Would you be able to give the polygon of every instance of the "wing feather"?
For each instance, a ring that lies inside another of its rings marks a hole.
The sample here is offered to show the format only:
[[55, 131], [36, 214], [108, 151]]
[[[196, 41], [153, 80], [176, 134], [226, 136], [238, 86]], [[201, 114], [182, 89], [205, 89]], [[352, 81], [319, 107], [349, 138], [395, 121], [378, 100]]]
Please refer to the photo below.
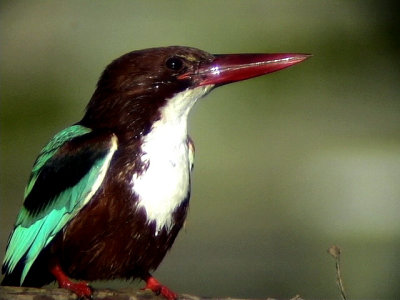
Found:
[[19, 283], [22, 284], [32, 265], [40, 253], [51, 241], [54, 237], [91, 199], [100, 186], [105, 176], [113, 155], [117, 148], [117, 137], [111, 133], [99, 135], [95, 134], [89, 129], [79, 125], [74, 125], [57, 134], [46, 146], [41, 152], [34, 165], [25, 193], [24, 205], [19, 214], [13, 231], [10, 237], [3, 265], [3, 273], [11, 274], [19, 262], [23, 261], [24, 265]]

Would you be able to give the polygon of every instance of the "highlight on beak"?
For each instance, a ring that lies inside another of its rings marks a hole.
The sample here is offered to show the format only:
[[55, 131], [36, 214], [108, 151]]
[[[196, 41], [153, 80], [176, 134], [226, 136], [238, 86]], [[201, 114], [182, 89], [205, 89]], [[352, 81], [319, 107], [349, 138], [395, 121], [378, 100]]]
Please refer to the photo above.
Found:
[[198, 86], [214, 84], [218, 86], [263, 75], [280, 70], [301, 62], [310, 57], [310, 54], [288, 53], [275, 53], [271, 54], [225, 54], [215, 55], [215, 59], [208, 63], [203, 63], [199, 68], [195, 74], [184, 74], [178, 77], [178, 79], [186, 79], [191, 78]]

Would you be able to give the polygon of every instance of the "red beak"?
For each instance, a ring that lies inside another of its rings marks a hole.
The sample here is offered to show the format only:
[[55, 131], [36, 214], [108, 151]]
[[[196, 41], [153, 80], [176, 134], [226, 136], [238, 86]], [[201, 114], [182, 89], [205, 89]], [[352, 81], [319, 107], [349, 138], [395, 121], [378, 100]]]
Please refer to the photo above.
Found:
[[263, 75], [280, 70], [301, 62], [310, 57], [311, 55], [307, 54], [285, 53], [275, 53], [273, 54], [230, 54], [214, 55], [215, 59], [208, 63], [201, 64], [195, 74], [184, 74], [178, 77], [180, 79], [186, 79], [191, 78], [197, 86], [208, 85], [216, 85], [218, 86]]

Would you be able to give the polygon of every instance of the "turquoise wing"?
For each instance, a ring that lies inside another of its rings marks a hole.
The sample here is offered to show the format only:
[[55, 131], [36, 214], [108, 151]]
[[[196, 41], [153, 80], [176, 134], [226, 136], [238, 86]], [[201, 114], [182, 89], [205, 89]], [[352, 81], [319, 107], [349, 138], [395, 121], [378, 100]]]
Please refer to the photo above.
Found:
[[22, 262], [23, 266], [20, 282], [22, 284], [32, 265], [40, 253], [52, 240], [55, 236], [90, 200], [102, 183], [114, 153], [117, 149], [117, 137], [111, 133], [97, 135], [89, 129], [80, 125], [74, 125], [58, 133], [41, 151], [33, 167], [31, 175], [24, 194], [24, 204], [18, 215], [14, 229], [10, 236], [2, 269], [6, 275], [12, 273], [18, 264]]

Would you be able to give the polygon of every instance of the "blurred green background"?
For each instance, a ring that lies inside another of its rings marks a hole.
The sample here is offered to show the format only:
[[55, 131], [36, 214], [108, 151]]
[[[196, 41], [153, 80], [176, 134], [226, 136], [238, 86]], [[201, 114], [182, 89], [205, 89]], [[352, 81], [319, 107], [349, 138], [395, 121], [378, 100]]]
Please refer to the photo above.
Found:
[[[190, 121], [190, 133], [196, 144], [196, 156], [191, 207], [186, 226], [155, 275], [163, 282], [177, 292], [209, 296], [254, 297], [290, 297], [298, 294], [307, 299], [339, 298], [335, 282], [334, 261], [325, 251], [332, 244], [341, 245], [344, 283], [351, 299], [399, 299], [400, 293], [400, 34], [398, 1], [246, 1], [0, 1], [1, 137], [1, 190], [0, 248], [3, 255], [9, 233], [22, 201], [23, 191], [32, 165], [41, 148], [53, 134], [80, 119], [102, 70], [113, 59], [132, 50], [165, 45], [188, 45], [214, 53], [253, 52], [311, 52], [314, 58], [287, 70], [217, 89], [196, 107]], [[133, 286], [128, 282], [95, 284], [97, 286]]]

